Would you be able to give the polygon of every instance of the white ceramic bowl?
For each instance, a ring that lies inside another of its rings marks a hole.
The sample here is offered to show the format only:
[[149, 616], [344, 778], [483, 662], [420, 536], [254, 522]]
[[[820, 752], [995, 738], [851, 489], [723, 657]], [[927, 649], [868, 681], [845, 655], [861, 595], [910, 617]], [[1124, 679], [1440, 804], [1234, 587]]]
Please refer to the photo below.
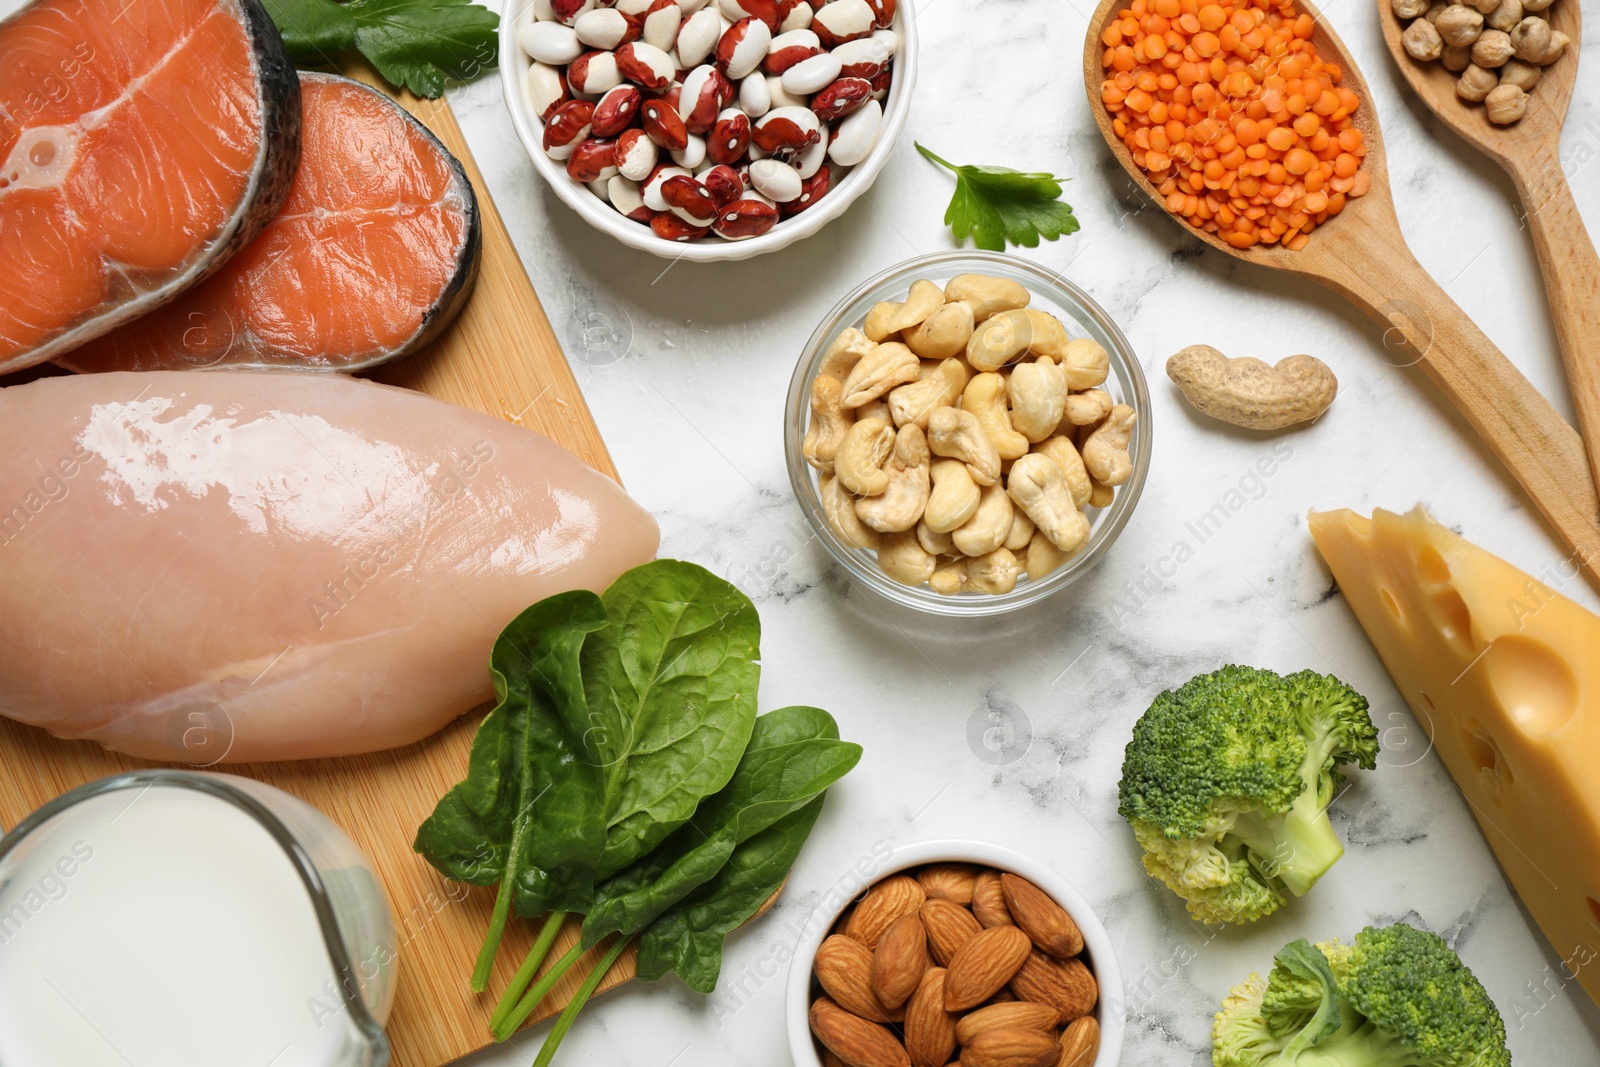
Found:
[[883, 126], [877, 144], [863, 162], [849, 169], [816, 205], [789, 219], [783, 219], [767, 234], [734, 242], [711, 236], [683, 244], [658, 237], [648, 226], [629, 220], [568, 176], [563, 163], [550, 159], [542, 149], [543, 125], [528, 105], [523, 85], [532, 61], [518, 44], [519, 29], [531, 16], [531, 0], [509, 0], [499, 35], [499, 65], [504, 97], [515, 129], [534, 166], [562, 200], [591, 225], [629, 246], [666, 258], [705, 262], [741, 260], [780, 249], [816, 232], [843, 213], [873, 183], [893, 151], [908, 114], [917, 71], [917, 37], [911, 3], [900, 3], [892, 28], [901, 35], [901, 44], [893, 64], [894, 77], [884, 104]]
[[[1094, 1013], [1100, 1028], [1100, 1045], [1092, 1067], [1117, 1067], [1120, 1061], [1125, 1029], [1125, 997], [1120, 969], [1107, 932], [1082, 895], [1053, 868], [1005, 848], [978, 841], [938, 840], [900, 846], [894, 849], [883, 869], [872, 876], [872, 883], [909, 868], [937, 862], [969, 862], [1008, 871], [1028, 879], [1060, 904], [1078, 925], [1085, 942], [1084, 956], [1095, 976], [1100, 993]], [[823, 1067], [807, 1017], [816, 987], [812, 973], [816, 951], [850, 900], [834, 904], [827, 895], [808, 921], [794, 955], [786, 993], [785, 1010], [793, 1067]]]

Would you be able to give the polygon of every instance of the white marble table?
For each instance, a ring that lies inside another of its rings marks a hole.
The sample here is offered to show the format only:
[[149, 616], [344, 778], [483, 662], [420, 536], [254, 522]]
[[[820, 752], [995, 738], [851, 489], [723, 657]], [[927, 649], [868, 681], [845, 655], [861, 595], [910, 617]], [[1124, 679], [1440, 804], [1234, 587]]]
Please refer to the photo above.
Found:
[[[803, 702], [830, 708], [867, 755], [836, 790], [776, 913], [730, 939], [720, 988], [704, 999], [671, 979], [599, 998], [567, 1038], [558, 1062], [623, 1067], [788, 1063], [782, 1004], [792, 929], [845, 868], [878, 846], [944, 837], [980, 838], [1028, 852], [1057, 867], [1093, 902], [1118, 948], [1129, 985], [1126, 1065], [1208, 1065], [1210, 1019], [1221, 995], [1293, 937], [1349, 936], [1365, 924], [1405, 918], [1450, 938], [1503, 1009], [1517, 1063], [1544, 1067], [1600, 1064], [1600, 1010], [1556, 973], [1557, 958], [1520, 905], [1435, 755], [1420, 759], [1420, 735], [1305, 532], [1308, 508], [1428, 505], [1441, 520], [1531, 571], [1562, 558], [1556, 544], [1433, 391], [1381, 359], [1376, 330], [1328, 291], [1215, 255], [1133, 194], [1094, 130], [1078, 69], [1089, 0], [918, 0], [923, 74], [902, 143], [870, 194], [819, 236], [744, 264], [672, 266], [592, 231], [542, 186], [514, 135], [494, 75], [452, 94], [460, 120], [631, 493], [661, 519], [664, 554], [691, 559], [733, 579], [759, 602], [765, 628], [762, 710]], [[779, 418], [798, 350], [821, 315], [859, 280], [902, 259], [950, 247], [941, 219], [951, 182], [911, 150], [914, 137], [954, 161], [1002, 164], [1070, 176], [1067, 195], [1084, 227], [1078, 235], [1019, 254], [1066, 274], [1106, 306], [1138, 349], [1154, 395], [1154, 464], [1141, 506], [1100, 569], [1055, 601], [1013, 618], [967, 623], [914, 617], [853, 588], [810, 539], [785, 477]], [[1129, 726], [1156, 692], [1228, 660], [1336, 672], [1370, 696], [1391, 750], [1341, 799], [1333, 817], [1350, 853], [1313, 893], [1255, 929], [1215, 932], [1187, 920], [1180, 902], [1141, 871], [1136, 843], [1115, 812], [1115, 785]], [[1569, 419], [1571, 410], [1529, 236], [1520, 228], [1510, 183], [1408, 98], [1382, 44], [1373, 0], [1333, 0], [1322, 7], [1364, 67], [1381, 116], [1401, 223], [1421, 262]], [[1232, 434], [1191, 414], [1161, 371], [1167, 355], [1194, 341], [1267, 359], [1309, 351], [1334, 366], [1343, 389], [1326, 418], [1283, 439], [1293, 452], [1213, 538], [1150, 594], [1129, 592], [1274, 443]], [[1592, 17], [1562, 156], [1592, 234], [1600, 229], [1600, 23]], [[482, 1067], [529, 1064], [546, 1027], [467, 1062]], [[995, 753], [981, 739], [995, 722], [1012, 731], [1013, 744]], [[1600, 599], [1576, 581], [1563, 591], [1594, 608]]]

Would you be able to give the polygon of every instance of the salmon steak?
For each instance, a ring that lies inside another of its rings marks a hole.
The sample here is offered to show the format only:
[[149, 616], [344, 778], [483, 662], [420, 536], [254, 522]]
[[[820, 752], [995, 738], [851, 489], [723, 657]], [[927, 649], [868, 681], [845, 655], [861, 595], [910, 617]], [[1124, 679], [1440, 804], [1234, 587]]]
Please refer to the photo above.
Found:
[[481, 241], [476, 199], [463, 167], [426, 128], [387, 96], [361, 83], [333, 75], [302, 72], [302, 154], [285, 206], [258, 238], [211, 277], [157, 311], [78, 348], [57, 362], [76, 371], [228, 368], [354, 371], [403, 356], [429, 343], [449, 324], [469, 295], [477, 273]]
[[277, 30], [257, 0], [40, 0], [0, 24], [0, 265], [0, 374], [52, 358], [156, 307], [205, 277], [249, 243], [274, 216], [289, 190], [299, 152], [299, 85]]
[[653, 558], [660, 538], [655, 520], [612, 481], [534, 431], [421, 394], [338, 374], [153, 372], [55, 376], [0, 390], [0, 424], [11, 429], [0, 482], [0, 713], [65, 738], [87, 738], [136, 757], [201, 765], [341, 756], [415, 743], [494, 695], [487, 661], [498, 632], [527, 606], [554, 593], [579, 588], [603, 591], [619, 573]]

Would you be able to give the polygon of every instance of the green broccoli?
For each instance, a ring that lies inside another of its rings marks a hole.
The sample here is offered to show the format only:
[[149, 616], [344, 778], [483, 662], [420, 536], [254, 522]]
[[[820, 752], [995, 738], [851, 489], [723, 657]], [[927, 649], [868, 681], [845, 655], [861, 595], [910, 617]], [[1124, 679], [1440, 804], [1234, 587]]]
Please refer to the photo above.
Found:
[[1146, 869], [1186, 901], [1191, 915], [1204, 922], [1251, 922], [1280, 908], [1287, 894], [1303, 895], [1344, 853], [1325, 811], [1343, 777], [1337, 767], [1352, 761], [1369, 770], [1375, 766], [1378, 743], [1365, 698], [1334, 677], [1305, 670], [1286, 677], [1264, 669], [1231, 664], [1159, 695], [1136, 725], [1125, 753], [1118, 806], [1143, 848]]
[[1224, 1000], [1212, 1027], [1214, 1067], [1510, 1067], [1503, 1019], [1479, 981], [1440, 937], [1402, 923], [1382, 928], [1368, 927], [1347, 947], [1335, 942], [1314, 946], [1302, 939], [1285, 946], [1267, 980], [1254, 973]]

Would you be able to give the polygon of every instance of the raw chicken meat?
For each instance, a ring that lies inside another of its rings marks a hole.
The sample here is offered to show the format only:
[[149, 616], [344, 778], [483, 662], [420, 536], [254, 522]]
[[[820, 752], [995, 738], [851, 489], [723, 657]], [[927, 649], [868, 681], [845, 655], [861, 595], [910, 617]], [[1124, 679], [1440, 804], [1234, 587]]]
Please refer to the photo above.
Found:
[[338, 376], [273, 373], [113, 373], [45, 379], [0, 390], [0, 421], [9, 438], [0, 474], [0, 714], [145, 758], [203, 764], [336, 756], [391, 748], [417, 741], [493, 695], [486, 663], [495, 635], [524, 607], [559, 590], [604, 589], [619, 572], [653, 558], [660, 537], [655, 521], [612, 482], [535, 432], [413, 392]]

